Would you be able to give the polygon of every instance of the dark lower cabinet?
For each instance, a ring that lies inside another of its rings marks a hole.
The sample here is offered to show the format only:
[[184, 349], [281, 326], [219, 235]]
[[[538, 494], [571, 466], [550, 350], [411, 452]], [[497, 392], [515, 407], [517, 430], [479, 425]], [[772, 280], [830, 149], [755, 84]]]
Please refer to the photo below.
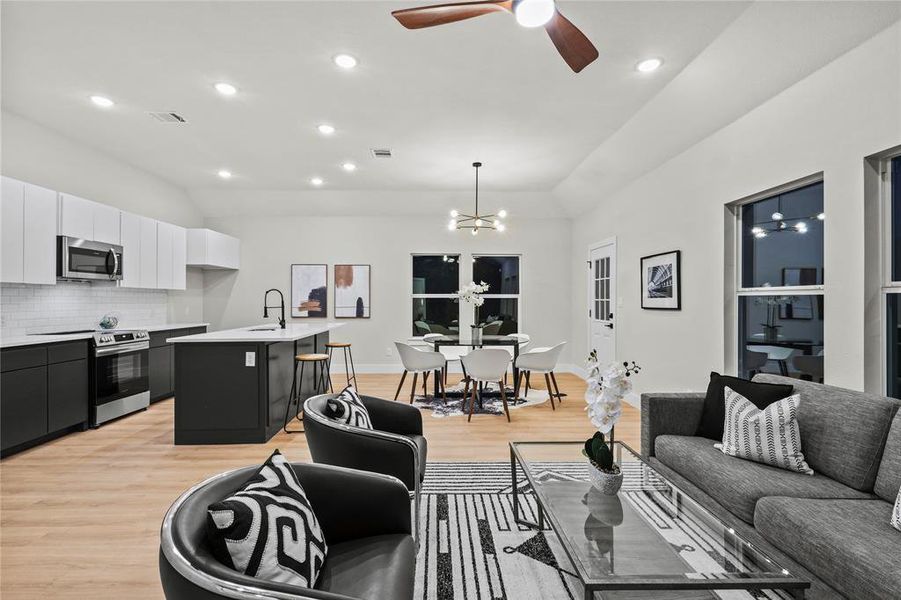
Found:
[[89, 368], [87, 359], [48, 365], [48, 389], [47, 396], [48, 418], [48, 430], [51, 432], [86, 423], [89, 419]]
[[159, 400], [170, 397], [174, 390], [174, 384], [172, 375], [173, 365], [173, 350], [171, 345], [149, 348], [149, 375], [150, 397], [151, 401]]
[[40, 437], [48, 433], [47, 410], [48, 367], [47, 365], [4, 372], [0, 378], [0, 442], [3, 450], [16, 446]]

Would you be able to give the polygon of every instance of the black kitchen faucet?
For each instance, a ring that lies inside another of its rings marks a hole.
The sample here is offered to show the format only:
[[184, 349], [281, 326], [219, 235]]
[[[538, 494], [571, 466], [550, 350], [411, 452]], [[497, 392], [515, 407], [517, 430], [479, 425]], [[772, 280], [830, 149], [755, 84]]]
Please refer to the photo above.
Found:
[[277, 292], [280, 297], [280, 306], [281, 316], [279, 320], [279, 324], [282, 329], [286, 329], [285, 310], [285, 303], [283, 294], [279, 289], [273, 288], [266, 291], [264, 295], [264, 308], [263, 317], [268, 319], [268, 308], [277, 308], [274, 306], [268, 306], [268, 296], [270, 292]]

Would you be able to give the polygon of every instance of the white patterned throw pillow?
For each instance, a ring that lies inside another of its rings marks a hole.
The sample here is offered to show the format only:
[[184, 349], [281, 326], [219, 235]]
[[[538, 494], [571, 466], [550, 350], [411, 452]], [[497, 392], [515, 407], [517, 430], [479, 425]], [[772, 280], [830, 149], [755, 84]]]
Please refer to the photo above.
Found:
[[344, 424], [369, 429], [373, 429], [369, 413], [356, 391], [353, 387], [348, 386], [336, 397], [328, 400], [324, 412], [326, 417]]
[[798, 395], [792, 395], [760, 409], [743, 396], [726, 386], [725, 391], [725, 416], [723, 440], [720, 450], [725, 454], [809, 475], [815, 474], [806, 462], [802, 452], [799, 426], [796, 418], [800, 399]]
[[900, 531], [901, 531], [901, 488], [899, 488], [899, 493], [894, 506], [891, 521], [892, 526]]
[[208, 507], [207, 536], [214, 556], [225, 565], [244, 574], [267, 580], [287, 583], [306, 588], [314, 587], [327, 555], [327, 545], [321, 527], [294, 469], [276, 449], [262, 467], [235, 492], [228, 497]]

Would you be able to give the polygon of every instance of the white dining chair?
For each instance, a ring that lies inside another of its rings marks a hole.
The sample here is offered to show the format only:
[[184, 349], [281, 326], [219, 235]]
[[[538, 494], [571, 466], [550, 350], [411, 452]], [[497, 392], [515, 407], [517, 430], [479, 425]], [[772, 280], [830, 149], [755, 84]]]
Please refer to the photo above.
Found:
[[[424, 395], [428, 397], [427, 388], [428, 373], [434, 371], [443, 371], [446, 367], [446, 361], [442, 353], [426, 350], [421, 350], [402, 342], [397, 341], [395, 344], [404, 367], [404, 370], [394, 398], [396, 401], [408, 372], [414, 372], [410, 398], [410, 404], [414, 401], [418, 374], [423, 372], [423, 385]], [[443, 381], [438, 381], [442, 392], [442, 398], [446, 400], [446, 392]]]
[[555, 411], [554, 400], [555, 395], [558, 402], [562, 401], [562, 396], [558, 388], [554, 372], [566, 342], [562, 342], [554, 346], [546, 349], [537, 349], [520, 355], [515, 362], [515, 366], [519, 371], [518, 381], [515, 382], [515, 395], [517, 399], [523, 378], [528, 376], [532, 371], [544, 374], [546, 385], [552, 407]]
[[[512, 340], [518, 340], [518, 345], [519, 347], [518, 354], [522, 354], [530, 343], [531, 339], [529, 335], [520, 333], [513, 333], [505, 335]], [[501, 345], [498, 347], [508, 352], [512, 360], [515, 360], [517, 353], [513, 345]], [[505, 377], [505, 384], [506, 382], [506, 375]]]
[[[448, 346], [440, 347], [440, 345], [438, 350], [445, 358], [447, 364], [442, 372], [443, 383], [447, 382], [449, 366], [453, 363], [459, 363], [462, 356], [467, 353], [467, 348], [459, 346]], [[446, 337], [444, 334], [437, 334], [433, 333], [422, 336], [422, 340], [432, 347], [435, 340]]]
[[463, 356], [461, 360], [471, 386], [471, 391], [468, 421], [471, 421], [473, 409], [480, 383], [496, 383], [499, 387], [504, 409], [508, 422], [510, 422], [510, 416], [503, 379], [510, 361], [510, 356], [504, 349], [478, 348]]
[[779, 367], [781, 375], [785, 376], [789, 375], [787, 362], [795, 350], [792, 348], [782, 346], [760, 345], [748, 345], [746, 348], [751, 351], [763, 353], [766, 353], [768, 361], [776, 362]]

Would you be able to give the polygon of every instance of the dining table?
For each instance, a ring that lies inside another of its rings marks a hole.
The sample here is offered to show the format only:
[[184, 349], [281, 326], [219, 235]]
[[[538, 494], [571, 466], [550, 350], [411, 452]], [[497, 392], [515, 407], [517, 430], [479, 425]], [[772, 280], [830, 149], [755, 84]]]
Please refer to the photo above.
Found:
[[[518, 379], [519, 373], [516, 367], [516, 359], [519, 355], [521, 339], [507, 335], [487, 334], [473, 337], [470, 332], [461, 334], [446, 334], [439, 337], [429, 339], [428, 343], [432, 344], [435, 351], [439, 353], [442, 346], [451, 346], [477, 348], [496, 346], [513, 346], [513, 378], [514, 384]], [[438, 384], [440, 376], [440, 371], [434, 371], [434, 394], [437, 398], [439, 394]]]

